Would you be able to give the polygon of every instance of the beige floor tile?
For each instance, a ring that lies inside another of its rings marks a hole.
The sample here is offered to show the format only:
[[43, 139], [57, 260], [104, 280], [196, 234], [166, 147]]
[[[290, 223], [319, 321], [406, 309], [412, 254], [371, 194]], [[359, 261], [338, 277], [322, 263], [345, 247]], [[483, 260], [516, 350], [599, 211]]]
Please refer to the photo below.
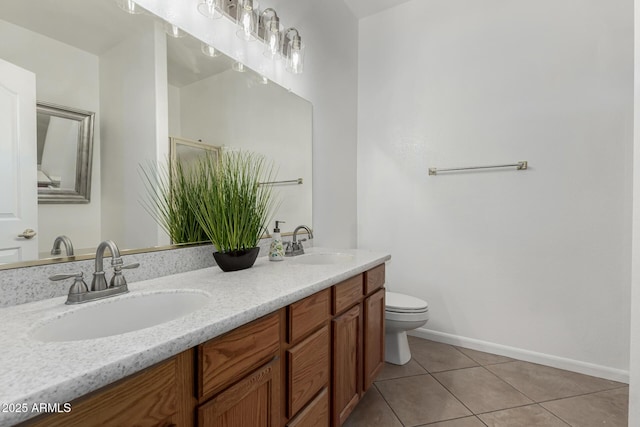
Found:
[[528, 397], [537, 402], [552, 400], [616, 388], [625, 385], [616, 382], [544, 366], [521, 361], [517, 361], [486, 366], [486, 368], [513, 386]]
[[416, 361], [429, 372], [438, 372], [469, 367], [478, 366], [477, 363], [450, 345], [435, 342], [415, 337], [409, 337], [409, 342], [412, 355], [414, 360]]
[[522, 407], [509, 409], [485, 414], [477, 415], [488, 427], [567, 427], [568, 425], [538, 405], [531, 405]]
[[623, 387], [618, 389], [543, 403], [542, 406], [557, 416], [573, 426], [586, 427], [604, 426], [611, 427], [627, 427], [628, 423], [628, 387]]
[[482, 366], [486, 365], [503, 363], [515, 360], [508, 357], [487, 353], [479, 351], [456, 346], [455, 348]]
[[462, 418], [425, 425], [423, 427], [485, 427], [485, 424], [476, 417], [474, 416], [472, 417], [468, 417]]
[[371, 387], [363, 397], [354, 410], [344, 423], [342, 427], [402, 427], [402, 425], [391, 409], [384, 400], [378, 391], [375, 387]]
[[430, 375], [414, 376], [377, 382], [376, 386], [393, 411], [405, 426], [414, 426], [452, 419], [472, 415], [461, 403]]
[[475, 414], [494, 411], [531, 404], [533, 402], [514, 388], [483, 367], [475, 367], [432, 374], [442, 384], [460, 401]]
[[403, 365], [395, 365], [390, 363], [386, 363], [383, 369], [376, 379], [376, 381], [398, 378], [416, 375], [422, 375], [428, 372], [413, 359], [411, 359], [407, 364]]

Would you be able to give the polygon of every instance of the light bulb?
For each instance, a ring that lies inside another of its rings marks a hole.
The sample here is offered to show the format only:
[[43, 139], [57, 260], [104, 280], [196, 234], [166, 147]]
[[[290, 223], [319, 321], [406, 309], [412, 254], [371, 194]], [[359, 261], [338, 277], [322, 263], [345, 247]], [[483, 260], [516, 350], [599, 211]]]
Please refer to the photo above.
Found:
[[132, 0], [117, 0], [117, 3], [120, 8], [126, 12], [130, 14], [140, 14], [144, 11], [143, 10], [139, 5]]
[[304, 47], [299, 40], [294, 40], [289, 43], [289, 51], [287, 57], [287, 63], [286, 70], [294, 74], [299, 74], [303, 72], [304, 51]]
[[174, 38], [181, 38], [183, 37], [187, 34], [177, 26], [168, 22], [165, 22], [165, 32], [170, 36]]
[[265, 48], [264, 55], [271, 58], [275, 58], [279, 55], [280, 43], [280, 33], [276, 23], [275, 25], [272, 23], [265, 32]]
[[220, 52], [212, 46], [208, 44], [203, 42], [201, 45], [201, 50], [203, 54], [209, 57], [216, 57], [220, 55]]
[[203, 0], [198, 4], [197, 8], [200, 13], [206, 17], [213, 19], [221, 18], [222, 14], [218, 10], [217, 6], [218, 0]]

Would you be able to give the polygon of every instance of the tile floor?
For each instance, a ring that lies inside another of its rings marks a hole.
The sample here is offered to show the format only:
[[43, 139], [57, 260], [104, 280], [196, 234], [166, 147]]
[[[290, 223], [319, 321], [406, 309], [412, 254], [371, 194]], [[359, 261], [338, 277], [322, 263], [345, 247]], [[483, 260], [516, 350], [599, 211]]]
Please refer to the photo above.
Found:
[[387, 364], [375, 383], [363, 398], [346, 422], [344, 427], [399, 427], [418, 426], [441, 427], [534, 427], [538, 426], [561, 427], [589, 427], [594, 426], [627, 427], [628, 385], [472, 350], [411, 337], [409, 341], [413, 358], [408, 364], [401, 366]]

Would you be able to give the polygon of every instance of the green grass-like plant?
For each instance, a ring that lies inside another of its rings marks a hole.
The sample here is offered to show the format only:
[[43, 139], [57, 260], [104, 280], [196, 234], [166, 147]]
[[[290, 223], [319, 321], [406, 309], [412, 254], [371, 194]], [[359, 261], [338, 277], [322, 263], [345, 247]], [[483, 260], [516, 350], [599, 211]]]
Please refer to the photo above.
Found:
[[198, 192], [197, 187], [203, 184], [194, 171], [184, 167], [179, 161], [172, 165], [168, 160], [166, 164], [158, 165], [151, 163], [140, 167], [140, 174], [144, 182], [147, 198], [141, 202], [147, 211], [169, 236], [173, 244], [194, 243], [207, 241], [207, 236], [191, 209], [188, 201], [194, 192]]
[[275, 202], [270, 185], [259, 185], [260, 182], [273, 181], [274, 173], [273, 164], [260, 154], [244, 151], [223, 151], [218, 161], [212, 155], [201, 159], [196, 168], [196, 174], [202, 185], [195, 186], [188, 199], [188, 205], [208, 238], [219, 252], [226, 253], [240, 251], [256, 247], [260, 239], [267, 231], [267, 226], [274, 212]]

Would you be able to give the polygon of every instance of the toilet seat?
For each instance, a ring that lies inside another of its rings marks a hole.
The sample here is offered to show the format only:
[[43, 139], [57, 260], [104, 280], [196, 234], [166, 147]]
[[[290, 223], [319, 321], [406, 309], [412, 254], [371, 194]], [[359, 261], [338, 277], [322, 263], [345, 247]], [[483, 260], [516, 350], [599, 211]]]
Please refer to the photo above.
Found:
[[389, 313], [407, 314], [416, 313], [416, 314], [428, 312], [428, 303], [418, 298], [403, 294], [392, 292], [386, 292], [385, 311]]

